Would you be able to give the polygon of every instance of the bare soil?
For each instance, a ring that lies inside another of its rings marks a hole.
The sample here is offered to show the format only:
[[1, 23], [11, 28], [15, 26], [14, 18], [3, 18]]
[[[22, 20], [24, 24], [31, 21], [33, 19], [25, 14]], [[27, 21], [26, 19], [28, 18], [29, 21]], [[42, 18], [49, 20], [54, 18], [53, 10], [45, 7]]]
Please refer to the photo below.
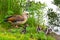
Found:
[[56, 40], [60, 40], [60, 35], [58, 35], [54, 33], [53, 33], [50, 35], [56, 39]]

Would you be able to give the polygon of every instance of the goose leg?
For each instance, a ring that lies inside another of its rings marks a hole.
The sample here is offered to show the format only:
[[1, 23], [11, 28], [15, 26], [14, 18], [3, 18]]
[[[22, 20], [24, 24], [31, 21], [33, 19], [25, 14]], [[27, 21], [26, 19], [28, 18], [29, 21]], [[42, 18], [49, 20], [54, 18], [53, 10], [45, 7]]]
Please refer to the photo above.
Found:
[[18, 25], [15, 25], [16, 28], [18, 28]]

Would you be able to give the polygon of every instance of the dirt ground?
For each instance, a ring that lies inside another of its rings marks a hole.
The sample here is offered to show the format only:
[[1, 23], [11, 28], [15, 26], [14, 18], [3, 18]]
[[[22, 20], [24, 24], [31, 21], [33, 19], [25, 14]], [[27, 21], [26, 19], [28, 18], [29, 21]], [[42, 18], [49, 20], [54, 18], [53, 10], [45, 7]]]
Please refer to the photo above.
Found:
[[60, 40], [60, 35], [58, 35], [54, 33], [53, 33], [50, 35], [56, 39], [56, 40]]

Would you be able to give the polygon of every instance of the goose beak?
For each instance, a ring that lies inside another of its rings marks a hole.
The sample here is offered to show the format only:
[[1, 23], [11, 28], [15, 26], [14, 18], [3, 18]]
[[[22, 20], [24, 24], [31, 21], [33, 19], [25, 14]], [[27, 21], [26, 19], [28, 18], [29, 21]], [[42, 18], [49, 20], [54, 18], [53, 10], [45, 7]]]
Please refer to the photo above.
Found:
[[29, 19], [29, 12], [25, 11], [24, 10], [23, 15], [26, 15]]

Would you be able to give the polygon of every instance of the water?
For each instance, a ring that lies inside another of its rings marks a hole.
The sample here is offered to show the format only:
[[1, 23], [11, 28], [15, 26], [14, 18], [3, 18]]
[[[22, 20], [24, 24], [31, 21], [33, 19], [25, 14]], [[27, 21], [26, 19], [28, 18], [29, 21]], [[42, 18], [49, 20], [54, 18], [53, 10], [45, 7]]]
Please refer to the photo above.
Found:
[[[35, 0], [35, 2], [41, 1], [39, 2], [44, 3], [47, 5], [45, 9], [44, 10], [45, 14], [44, 15], [45, 25], [48, 25], [52, 30], [52, 32], [57, 33], [55, 34], [60, 35], [60, 27], [54, 26], [49, 25], [48, 20], [47, 14], [48, 8], [52, 8], [54, 12], [57, 12], [55, 13], [60, 14], [60, 8], [57, 7], [59, 6], [57, 6], [52, 3], [54, 1], [52, 0], [42, 0], [44, 1], [40, 0]], [[59, 20], [60, 20], [60, 19], [59, 18]]]
[[[45, 20], [45, 24], [49, 26], [52, 30], [52, 32], [53, 32], [58, 35], [60, 35], [60, 27], [58, 26], [53, 26], [49, 25], [48, 20], [48, 19], [47, 15], [46, 15], [47, 13], [45, 10], [46, 13], [45, 14], [46, 16], [44, 18]], [[52, 8], [54, 12], [56, 12], [59, 17], [60, 17], [60, 8], [57, 6], [51, 3], [50, 6], [52, 7], [49, 7], [48, 3], [46, 9], [51, 8]], [[60, 21], [60, 18], [59, 19]], [[58, 22], [59, 24], [59, 21]]]
[[52, 32], [57, 33], [55, 34], [60, 35], [60, 27], [54, 27], [52, 30]]

